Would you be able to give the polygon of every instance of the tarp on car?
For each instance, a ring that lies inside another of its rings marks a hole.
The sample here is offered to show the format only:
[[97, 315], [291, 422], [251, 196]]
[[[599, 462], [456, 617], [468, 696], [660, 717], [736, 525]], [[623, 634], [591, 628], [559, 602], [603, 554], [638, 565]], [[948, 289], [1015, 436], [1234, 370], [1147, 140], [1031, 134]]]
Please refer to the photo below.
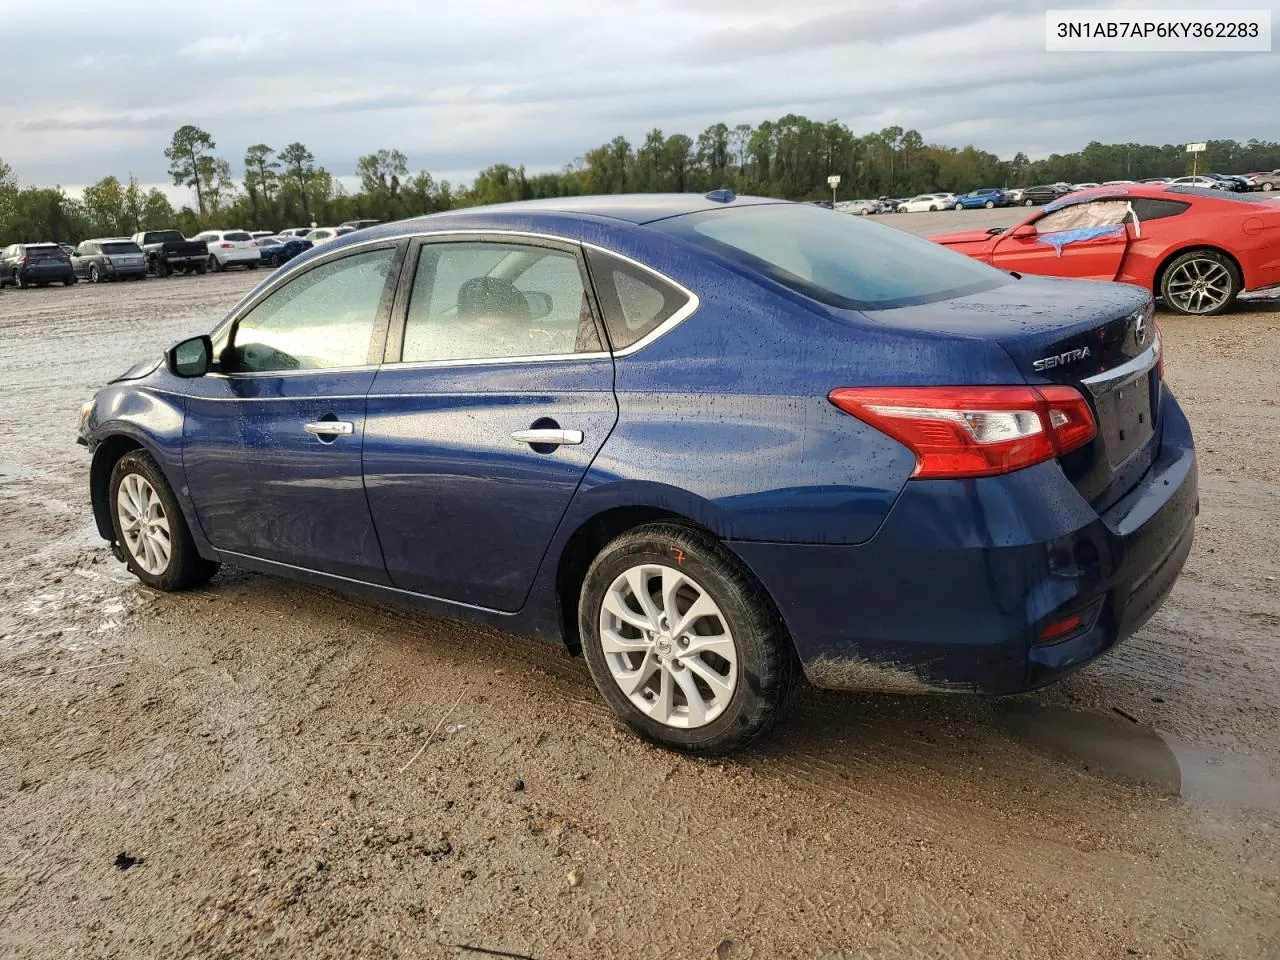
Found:
[[1125, 236], [1125, 223], [1132, 222], [1135, 226], [1135, 232], [1140, 236], [1140, 226], [1130, 201], [1123, 198], [1083, 198], [1071, 204], [1061, 203], [1046, 207], [1046, 213], [1036, 224], [1038, 242], [1054, 247], [1059, 257], [1066, 245], [1104, 238]]

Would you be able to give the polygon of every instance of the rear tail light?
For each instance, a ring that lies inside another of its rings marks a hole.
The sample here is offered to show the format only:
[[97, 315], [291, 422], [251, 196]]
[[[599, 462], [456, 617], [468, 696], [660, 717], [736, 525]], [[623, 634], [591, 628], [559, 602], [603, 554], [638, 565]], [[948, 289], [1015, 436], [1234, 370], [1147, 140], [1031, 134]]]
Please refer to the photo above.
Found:
[[837, 407], [903, 443], [916, 454], [915, 478], [965, 478], [1004, 474], [1058, 457], [1089, 443], [1096, 434], [1096, 422], [1086, 399], [1076, 390], [1066, 385], [1035, 386], [840, 388], [830, 391], [829, 400]]
[[234, 246], [234, 244], [227, 242], [222, 242], [218, 244], [220, 249], [232, 249]]

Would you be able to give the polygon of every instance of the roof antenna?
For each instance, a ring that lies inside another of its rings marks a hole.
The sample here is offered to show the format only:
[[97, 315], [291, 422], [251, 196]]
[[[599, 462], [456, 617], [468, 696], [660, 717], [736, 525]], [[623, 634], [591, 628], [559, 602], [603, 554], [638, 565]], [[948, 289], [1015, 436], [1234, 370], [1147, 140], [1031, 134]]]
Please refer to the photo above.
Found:
[[709, 192], [705, 194], [705, 198], [711, 201], [721, 203], [731, 203], [736, 199], [736, 195], [733, 190], [726, 188], [721, 188]]

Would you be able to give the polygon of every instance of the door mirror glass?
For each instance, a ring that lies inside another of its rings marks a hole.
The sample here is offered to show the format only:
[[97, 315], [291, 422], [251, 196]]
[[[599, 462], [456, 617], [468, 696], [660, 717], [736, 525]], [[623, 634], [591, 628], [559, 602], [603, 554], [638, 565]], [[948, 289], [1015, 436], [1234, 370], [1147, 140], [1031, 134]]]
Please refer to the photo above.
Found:
[[212, 346], [210, 338], [206, 334], [180, 342], [165, 352], [166, 366], [173, 375], [184, 378], [202, 377], [209, 372], [212, 355]]

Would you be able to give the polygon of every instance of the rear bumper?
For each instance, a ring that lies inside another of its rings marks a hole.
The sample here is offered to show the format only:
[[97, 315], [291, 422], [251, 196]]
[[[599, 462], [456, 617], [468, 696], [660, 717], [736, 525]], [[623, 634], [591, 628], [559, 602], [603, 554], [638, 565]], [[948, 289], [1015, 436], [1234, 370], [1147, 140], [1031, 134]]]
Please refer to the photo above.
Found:
[[260, 254], [257, 248], [252, 249], [221, 251], [213, 254], [220, 262], [226, 265], [233, 265], [255, 263], [260, 262]]
[[[1161, 448], [1149, 471], [1132, 491], [1099, 516], [1051, 461], [1004, 477], [974, 480], [909, 482], [875, 537], [854, 547], [730, 541], [729, 545], [759, 577], [782, 611], [810, 679], [818, 686], [897, 692], [956, 691], [1011, 694], [1050, 683], [1096, 658], [1143, 625], [1169, 594], [1191, 548], [1198, 503], [1196, 460], [1189, 424], [1167, 388], [1161, 403]], [[1076, 613], [1083, 615], [1080, 631], [1053, 643], [1037, 643], [1044, 626]]]
[[69, 264], [64, 267], [40, 268], [25, 267], [19, 270], [15, 276], [28, 283], [62, 282], [73, 279], [74, 275], [73, 269]]

